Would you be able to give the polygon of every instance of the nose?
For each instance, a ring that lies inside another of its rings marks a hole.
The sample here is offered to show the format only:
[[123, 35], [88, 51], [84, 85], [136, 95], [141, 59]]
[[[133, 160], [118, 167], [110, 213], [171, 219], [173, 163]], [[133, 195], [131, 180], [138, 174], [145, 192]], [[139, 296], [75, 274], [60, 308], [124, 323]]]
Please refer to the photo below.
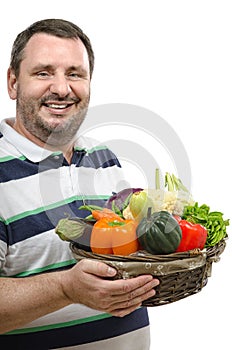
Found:
[[71, 88], [68, 81], [67, 80], [65, 76], [55, 76], [54, 78], [53, 76], [52, 82], [50, 86], [50, 91], [51, 93], [59, 95], [59, 97], [64, 97], [68, 95], [71, 91]]

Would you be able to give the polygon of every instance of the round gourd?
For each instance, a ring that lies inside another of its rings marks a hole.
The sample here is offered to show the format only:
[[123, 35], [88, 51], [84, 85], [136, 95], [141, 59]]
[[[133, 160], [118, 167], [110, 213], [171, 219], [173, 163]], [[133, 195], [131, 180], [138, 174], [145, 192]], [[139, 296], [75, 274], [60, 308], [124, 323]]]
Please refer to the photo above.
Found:
[[149, 208], [147, 216], [142, 219], [137, 227], [136, 233], [140, 244], [142, 248], [152, 254], [170, 254], [176, 251], [177, 247], [178, 247], [182, 237], [182, 232], [180, 227], [178, 223], [174, 217], [169, 212], [165, 211], [156, 212], [151, 214], [151, 208]]

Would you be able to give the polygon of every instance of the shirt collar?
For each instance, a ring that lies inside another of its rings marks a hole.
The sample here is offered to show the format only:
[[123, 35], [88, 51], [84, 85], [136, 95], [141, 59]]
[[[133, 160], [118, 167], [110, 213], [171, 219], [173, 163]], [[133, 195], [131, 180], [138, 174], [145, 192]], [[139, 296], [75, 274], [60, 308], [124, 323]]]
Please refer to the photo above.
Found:
[[25, 137], [12, 128], [11, 126], [14, 120], [14, 118], [10, 118], [12, 119], [5, 119], [1, 121], [0, 126], [0, 130], [9, 143], [10, 143], [23, 155], [28, 159], [33, 162], [39, 162], [49, 157], [49, 156], [62, 152], [53, 152], [37, 145], [29, 140]]

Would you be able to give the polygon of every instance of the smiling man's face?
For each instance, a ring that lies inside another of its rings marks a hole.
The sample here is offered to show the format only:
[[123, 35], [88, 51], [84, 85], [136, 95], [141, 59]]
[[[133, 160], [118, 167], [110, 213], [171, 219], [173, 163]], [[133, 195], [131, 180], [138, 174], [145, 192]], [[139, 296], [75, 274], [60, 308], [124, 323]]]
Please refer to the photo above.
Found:
[[68, 144], [73, 138], [84, 119], [87, 111], [90, 95], [90, 75], [88, 55], [86, 48], [80, 39], [72, 39], [60, 38], [43, 33], [39, 33], [31, 37], [24, 50], [24, 55], [20, 67], [19, 77], [17, 79], [12, 71], [8, 71], [8, 89], [10, 97], [17, 100], [17, 111], [15, 129], [24, 134], [35, 142], [42, 143], [50, 143], [54, 146]]

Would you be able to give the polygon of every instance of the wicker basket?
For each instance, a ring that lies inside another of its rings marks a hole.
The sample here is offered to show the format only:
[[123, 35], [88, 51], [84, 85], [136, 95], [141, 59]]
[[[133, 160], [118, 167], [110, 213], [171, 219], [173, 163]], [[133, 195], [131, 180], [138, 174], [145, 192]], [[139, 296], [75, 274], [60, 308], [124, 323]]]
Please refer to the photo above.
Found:
[[220, 260], [220, 256], [224, 250], [226, 245], [225, 238], [215, 246], [202, 251], [198, 249], [186, 252], [166, 255], [153, 255], [143, 251], [138, 252], [129, 256], [107, 255], [95, 254], [78, 248], [74, 243], [70, 243], [71, 250], [76, 260], [78, 261], [85, 258], [97, 259], [102, 261], [115, 268], [117, 272], [115, 279], [124, 279], [131, 278], [143, 274], [151, 274], [159, 279], [160, 283], [156, 288], [156, 292], [155, 296], [143, 302], [143, 306], [159, 306], [174, 302], [192, 295], [201, 291], [203, 287], [207, 284], [208, 278], [211, 275], [212, 263]]

